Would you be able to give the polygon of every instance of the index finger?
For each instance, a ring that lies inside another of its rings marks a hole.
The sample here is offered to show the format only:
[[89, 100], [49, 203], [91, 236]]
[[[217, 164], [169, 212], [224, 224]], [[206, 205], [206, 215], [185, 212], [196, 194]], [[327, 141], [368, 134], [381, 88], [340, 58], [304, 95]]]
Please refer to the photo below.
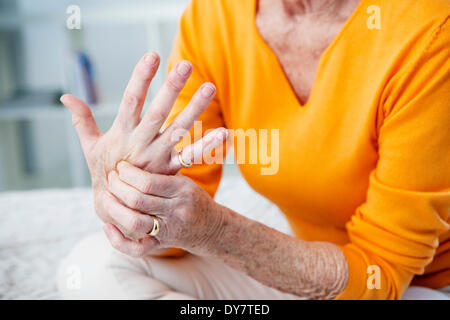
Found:
[[149, 194], [161, 197], [170, 198], [174, 196], [178, 192], [179, 183], [177, 177], [150, 173], [137, 167], [136, 167], [125, 161], [122, 161], [117, 164], [117, 171], [121, 180], [132, 186], [142, 192], [142, 193]]

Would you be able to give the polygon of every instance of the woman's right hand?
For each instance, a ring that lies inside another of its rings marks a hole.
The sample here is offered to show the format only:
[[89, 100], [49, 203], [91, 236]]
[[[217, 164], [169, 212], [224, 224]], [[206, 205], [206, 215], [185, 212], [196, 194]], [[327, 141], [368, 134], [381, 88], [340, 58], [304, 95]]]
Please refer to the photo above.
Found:
[[[155, 53], [147, 53], [136, 66], [123, 96], [118, 113], [111, 128], [104, 134], [99, 130], [90, 110], [86, 103], [70, 94], [63, 95], [60, 100], [71, 111], [73, 124], [77, 130], [85, 157], [90, 171], [94, 193], [94, 203], [97, 214], [104, 222], [112, 223], [127, 236], [133, 239], [143, 238], [148, 230], [142, 230], [142, 226], [147, 226], [152, 217], [126, 207], [108, 191], [108, 173], [115, 169], [117, 163], [123, 160], [149, 172], [169, 175], [177, 173], [181, 165], [174, 147], [191, 128], [196, 120], [207, 107], [215, 94], [215, 86], [210, 83], [204, 83], [194, 95], [189, 104], [162, 133], [161, 129], [178, 95], [184, 86], [192, 71], [192, 65], [186, 61], [180, 61], [169, 73], [163, 85], [151, 103], [141, 120], [141, 113], [149, 85], [159, 66], [159, 56]], [[182, 158], [188, 164], [219, 145], [227, 138], [226, 129], [218, 128], [193, 144], [183, 149]], [[127, 200], [133, 202], [133, 198]]]

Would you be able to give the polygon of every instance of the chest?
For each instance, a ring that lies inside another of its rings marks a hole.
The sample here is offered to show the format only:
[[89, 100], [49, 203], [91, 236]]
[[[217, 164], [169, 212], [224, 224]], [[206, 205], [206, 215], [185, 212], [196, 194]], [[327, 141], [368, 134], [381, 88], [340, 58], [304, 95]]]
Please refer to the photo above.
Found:
[[[246, 55], [233, 71], [225, 84], [232, 87], [229, 100], [224, 99], [224, 105], [232, 106], [223, 114], [229, 128], [241, 128], [248, 136], [235, 141], [235, 153], [241, 172], [249, 184], [257, 191], [275, 203], [287, 214], [291, 213], [313, 222], [331, 221], [342, 227], [353, 213], [355, 208], [363, 202], [366, 195], [368, 177], [376, 162], [377, 154], [371, 143], [374, 112], [375, 90], [372, 73], [363, 74], [358, 80], [363, 84], [358, 91], [353, 90], [355, 82], [343, 80], [348, 72], [347, 50], [335, 49], [323, 54], [337, 34], [324, 32], [319, 25], [315, 32], [307, 31], [305, 26], [289, 31], [269, 27], [276, 24], [269, 16], [266, 21], [256, 20], [259, 36], [253, 42], [248, 40], [240, 50]], [[308, 101], [308, 105], [301, 107], [299, 103], [304, 104]], [[314, 94], [310, 94], [314, 83]]]
[[276, 56], [281, 67], [292, 89], [295, 93], [298, 100], [302, 105], [306, 103], [310, 96], [319, 62], [322, 54], [331, 43], [343, 25], [340, 21], [327, 23], [315, 21], [313, 17], [306, 17], [290, 21], [286, 21], [282, 14], [278, 15], [261, 9], [256, 16], [256, 24], [260, 35]]

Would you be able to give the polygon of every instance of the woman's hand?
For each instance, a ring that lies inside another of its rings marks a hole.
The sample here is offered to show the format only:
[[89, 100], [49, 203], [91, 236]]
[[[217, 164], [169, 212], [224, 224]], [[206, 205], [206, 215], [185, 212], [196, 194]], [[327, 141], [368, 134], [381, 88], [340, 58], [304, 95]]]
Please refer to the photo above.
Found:
[[181, 248], [199, 255], [204, 255], [208, 253], [208, 248], [213, 238], [219, 236], [222, 229], [223, 215], [219, 205], [210, 197], [208, 193], [190, 179], [181, 175], [172, 176], [149, 173], [126, 162], [120, 162], [117, 166], [117, 171], [110, 171], [108, 179], [110, 192], [129, 208], [142, 213], [134, 216], [130, 223], [133, 232], [146, 233], [153, 228], [153, 219], [150, 215], [156, 216], [160, 223], [160, 232], [153, 237], [146, 237], [137, 241], [127, 239], [113, 224], [106, 224], [104, 229], [113, 247], [126, 254], [135, 257], [140, 257], [152, 252], [157, 251], [161, 248], [174, 247]]
[[[108, 192], [108, 173], [113, 170], [120, 161], [125, 160], [143, 169], [155, 173], [174, 175], [181, 167], [177, 153], [173, 148], [190, 129], [195, 121], [206, 108], [215, 95], [215, 86], [210, 83], [203, 84], [195, 94], [187, 107], [162, 133], [160, 131], [179, 93], [184, 86], [192, 71], [192, 65], [186, 61], [181, 61], [173, 68], [142, 119], [141, 113], [149, 85], [159, 66], [159, 56], [154, 53], [148, 53], [140, 60], [135, 69], [126, 89], [116, 118], [110, 130], [104, 134], [100, 132], [89, 108], [84, 102], [72, 95], [63, 95], [60, 100], [67, 106], [72, 114], [73, 123], [78, 133], [91, 175], [94, 193], [94, 203], [97, 214], [105, 222], [113, 223], [129, 237], [135, 239], [142, 238], [146, 233], [137, 232], [133, 223], [139, 213], [124, 206]], [[191, 162], [222, 143], [225, 136], [223, 128], [218, 128], [192, 145], [185, 148], [182, 153], [183, 160], [187, 163]], [[141, 218], [150, 221], [151, 217], [140, 214]]]
[[[280, 290], [308, 298], [319, 299], [333, 298], [344, 289], [348, 278], [348, 268], [346, 259], [341, 249], [330, 242], [309, 242], [281, 233], [258, 222], [247, 218], [217, 203], [200, 187], [188, 178], [181, 175], [171, 176], [148, 173], [126, 162], [120, 162], [117, 167], [117, 171], [112, 171], [109, 176], [109, 191], [127, 206], [141, 212], [143, 216], [156, 216], [161, 226], [159, 234], [134, 241], [128, 239], [116, 228], [110, 224], [105, 224], [104, 230], [113, 247], [129, 256], [140, 257], [165, 247], [178, 247], [195, 254], [217, 258], [228, 265], [247, 274], [262, 283]], [[138, 231], [147, 232], [153, 228], [153, 217], [151, 220], [135, 219], [132, 223]]]

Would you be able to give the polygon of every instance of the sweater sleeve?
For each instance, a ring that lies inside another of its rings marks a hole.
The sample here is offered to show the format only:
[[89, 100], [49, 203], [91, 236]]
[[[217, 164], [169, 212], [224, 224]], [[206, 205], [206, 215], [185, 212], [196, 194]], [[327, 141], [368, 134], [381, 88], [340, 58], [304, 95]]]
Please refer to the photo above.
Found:
[[360, 206], [346, 226], [351, 242], [341, 247], [347, 259], [349, 270], [349, 279], [345, 289], [338, 295], [336, 299], [400, 299], [404, 291], [409, 285], [414, 275], [422, 275], [426, 266], [432, 261], [439, 243], [439, 237], [449, 231], [450, 207], [450, 29], [448, 16], [431, 35], [420, 56], [408, 65], [393, 78], [388, 86], [387, 98], [383, 102], [383, 120], [378, 129], [378, 144], [379, 158], [376, 169], [371, 173], [366, 202]]
[[[193, 66], [193, 71], [186, 85], [179, 95], [167, 120], [165, 126], [167, 127], [188, 104], [191, 98], [201, 85], [205, 82], [213, 82], [213, 78], [210, 74], [201, 53], [203, 47], [198, 36], [200, 18], [196, 2], [192, 0], [184, 12], [180, 21], [178, 33], [175, 40], [173, 49], [168, 62], [168, 70], [172, 69], [175, 64], [181, 60], [187, 60], [191, 62]], [[195, 164], [190, 168], [183, 168], [180, 172], [184, 175], [190, 178], [204, 189], [213, 197], [220, 182], [222, 170], [221, 163], [203, 164]], [[200, 138], [204, 135], [205, 131], [225, 126], [222, 116], [219, 99], [216, 96], [199, 119], [201, 126], [197, 126], [197, 131], [201, 133], [196, 135], [194, 128], [190, 130], [190, 139], [183, 139], [177, 146], [177, 150], [192, 143]], [[222, 149], [216, 148], [214, 158], [219, 159], [225, 157], [226, 149], [224, 144]], [[184, 252], [179, 249], [171, 249], [160, 256], [178, 256]]]

